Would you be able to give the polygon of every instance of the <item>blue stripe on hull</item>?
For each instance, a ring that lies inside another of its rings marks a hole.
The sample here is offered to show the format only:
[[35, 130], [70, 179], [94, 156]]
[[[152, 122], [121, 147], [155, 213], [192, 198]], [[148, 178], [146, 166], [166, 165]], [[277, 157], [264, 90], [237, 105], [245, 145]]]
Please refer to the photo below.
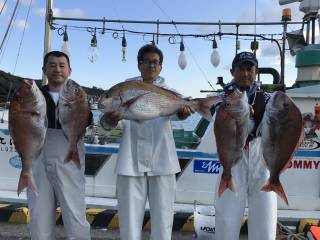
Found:
[[[179, 158], [209, 158], [211, 159], [218, 158], [217, 153], [211, 153], [196, 151], [189, 151], [181, 150], [177, 149], [177, 154]], [[103, 146], [87, 145], [86, 146], [86, 151], [87, 153], [98, 154], [113, 154], [118, 153], [118, 147]], [[295, 152], [294, 157], [320, 157], [320, 151], [316, 151], [300, 150]]]

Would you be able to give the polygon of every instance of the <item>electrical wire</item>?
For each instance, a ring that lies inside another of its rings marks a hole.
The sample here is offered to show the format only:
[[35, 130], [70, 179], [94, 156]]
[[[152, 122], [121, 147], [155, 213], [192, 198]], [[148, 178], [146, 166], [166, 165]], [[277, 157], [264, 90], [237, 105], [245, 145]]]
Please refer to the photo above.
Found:
[[4, 9], [7, 2], [7, 0], [4, 1], [6, 2], [4, 2], [0, 11], [0, 17]]
[[[199, 69], [201, 73], [209, 85], [213, 90], [215, 90], [208, 78], [204, 70], [203, 70], [195, 57], [192, 52], [188, 45], [184, 42], [185, 47], [186, 47], [198, 69]], [[178, 29], [177, 25], [175, 24], [173, 20], [155, 0], [152, 0], [152, 1], [160, 10], [167, 18], [173, 22], [173, 26], [174, 26], [177, 32], [180, 36], [182, 36], [179, 30]]]
[[[119, 20], [120, 20], [120, 16], [115, 2], [116, 1], [112, 0], [112, 3], [116, 14]], [[124, 28], [124, 27], [122, 23], [121, 26], [123, 30]]]
[[[190, 33], [186, 34], [170, 33], [158, 33], [159, 36], [166, 37], [174, 37], [179, 36], [179, 37], [183, 36], [185, 38], [202, 38], [205, 40], [210, 41], [213, 39], [209, 39], [215, 35], [215, 33], [211, 34], [196, 34]], [[127, 29], [105, 28], [104, 30], [110, 33], [119, 32], [126, 32], [126, 34], [130, 35], [149, 35], [151, 36], [157, 33], [153, 32], [137, 31]], [[257, 34], [257, 37], [260, 37], [260, 40], [267, 40], [262, 38], [263, 37], [264, 37], [276, 40], [282, 40], [282, 38], [276, 38], [272, 36], [282, 36], [282, 33], [274, 33], [270, 34], [266, 33], [260, 33], [262, 34]], [[93, 27], [83, 26], [68, 25], [68, 30], [82, 31], [91, 32], [91, 29], [95, 29]], [[254, 34], [243, 34], [239, 33], [238, 35], [240, 40], [252, 40], [252, 38], [244, 38], [244, 36], [250, 37], [248, 36], [254, 36]], [[63, 29], [66, 25], [59, 24], [55, 23], [53, 23], [53, 25], [54, 29], [60, 31], [60, 29]], [[222, 32], [220, 34], [223, 38], [227, 38], [229, 37], [224, 37], [222, 36], [229, 35], [236, 35], [236, 33], [232, 33]], [[103, 30], [103, 28], [96, 27], [97, 30]], [[229, 39], [235, 39], [230, 37]], [[62, 34], [57, 33], [60, 35]]]
[[5, 42], [7, 38], [8, 34], [13, 22], [14, 17], [15, 18], [18, 6], [19, 6], [20, 0], [17, 0], [16, 3], [13, 13], [9, 22], [8, 26], [6, 30], [6, 32], [1, 43], [0, 48], [0, 53], [1, 53]]
[[[13, 27], [11, 26], [9, 29], [9, 31], [5, 40], [4, 41], [4, 46], [2, 50], [0, 50], [0, 65], [2, 61], [9, 42], [8, 39], [12, 38], [11, 37], [11, 35], [13, 31]], [[18, 13], [20, 8], [20, 4], [19, 4], [16, 10], [16, 12], [12, 23], [13, 25], [16, 21]]]
[[16, 68], [17, 64], [19, 58], [22, 45], [22, 43], [23, 41], [26, 28], [29, 17], [31, 7], [32, 3], [33, 0], [30, 0], [30, 1], [26, 17], [24, 26], [21, 38], [19, 45], [18, 51], [14, 67], [13, 73], [15, 73]]

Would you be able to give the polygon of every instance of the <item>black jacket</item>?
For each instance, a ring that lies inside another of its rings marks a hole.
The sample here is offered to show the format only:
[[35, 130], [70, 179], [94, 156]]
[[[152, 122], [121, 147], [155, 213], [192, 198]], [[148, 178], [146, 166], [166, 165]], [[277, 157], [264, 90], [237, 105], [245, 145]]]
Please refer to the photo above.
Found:
[[[248, 90], [246, 90], [248, 98], [248, 103], [252, 106], [253, 110], [254, 113], [252, 117], [254, 121], [255, 125], [252, 131], [249, 135], [248, 137], [248, 141], [249, 141], [258, 135], [256, 131], [258, 127], [262, 120], [265, 110], [266, 105], [268, 102], [271, 96], [270, 94], [258, 88], [257, 84], [253, 84]], [[231, 83], [227, 84], [224, 88], [224, 90], [225, 94], [229, 94], [234, 91], [237, 87], [233, 81]]]
[[[59, 129], [61, 129], [61, 125], [58, 118], [58, 106], [56, 106], [49, 92], [49, 86], [47, 85], [45, 85], [41, 87], [41, 90], [46, 100], [47, 110], [48, 128]], [[91, 125], [93, 122], [93, 116], [92, 112], [90, 112], [87, 126]]]

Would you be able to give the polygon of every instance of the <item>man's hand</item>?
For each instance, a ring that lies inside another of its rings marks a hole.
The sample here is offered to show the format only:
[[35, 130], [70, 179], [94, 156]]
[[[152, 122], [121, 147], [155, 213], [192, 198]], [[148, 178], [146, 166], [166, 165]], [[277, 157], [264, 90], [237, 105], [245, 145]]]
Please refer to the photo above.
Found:
[[[182, 108], [178, 110], [177, 115], [180, 120], [184, 120], [189, 117], [189, 116], [195, 112], [190, 106], [186, 106], [182, 107]], [[192, 100], [192, 98], [190, 97], [187, 98], [184, 99], [188, 101]]]
[[116, 127], [118, 123], [123, 117], [121, 113], [117, 111], [108, 111], [110, 112], [105, 112], [103, 116], [101, 117], [100, 121], [102, 126], [106, 128], [111, 127]]

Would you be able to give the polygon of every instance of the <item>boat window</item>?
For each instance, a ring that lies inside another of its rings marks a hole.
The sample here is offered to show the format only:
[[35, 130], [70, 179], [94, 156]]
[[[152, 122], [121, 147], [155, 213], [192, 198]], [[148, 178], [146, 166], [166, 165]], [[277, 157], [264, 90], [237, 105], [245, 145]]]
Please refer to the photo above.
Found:
[[90, 176], [95, 176], [99, 171], [105, 163], [110, 157], [112, 155], [100, 154], [86, 154], [85, 159], [85, 175]]
[[182, 171], [176, 174], [176, 178], [178, 179], [190, 163], [191, 163], [192, 159], [190, 158], [179, 158], [179, 163], [181, 170]]

